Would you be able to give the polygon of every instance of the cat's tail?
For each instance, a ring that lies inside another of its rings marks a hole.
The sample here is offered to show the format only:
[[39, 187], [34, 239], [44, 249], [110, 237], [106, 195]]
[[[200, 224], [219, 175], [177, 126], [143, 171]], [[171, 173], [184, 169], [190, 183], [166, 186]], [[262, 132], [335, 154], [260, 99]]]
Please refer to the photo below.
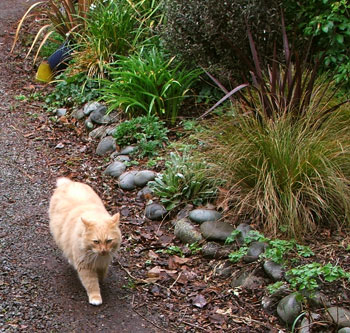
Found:
[[72, 181], [69, 178], [65, 177], [62, 177], [58, 178], [56, 183], [56, 187], [58, 187], [62, 185], [70, 183]]

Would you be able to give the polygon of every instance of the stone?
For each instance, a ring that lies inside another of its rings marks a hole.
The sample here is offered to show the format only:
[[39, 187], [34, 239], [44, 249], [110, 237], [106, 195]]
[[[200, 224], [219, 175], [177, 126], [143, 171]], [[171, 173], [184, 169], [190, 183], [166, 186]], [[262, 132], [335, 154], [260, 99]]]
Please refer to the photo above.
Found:
[[128, 171], [130, 172], [126, 172], [119, 176], [119, 187], [124, 190], [129, 191], [135, 190], [136, 186], [134, 181], [134, 177], [136, 173], [136, 171]]
[[140, 190], [137, 194], [137, 197], [143, 200], [146, 200], [151, 198], [153, 194], [153, 191], [147, 186], [144, 187], [144, 188]]
[[126, 169], [126, 165], [123, 163], [118, 161], [114, 161], [116, 162], [113, 162], [107, 167], [103, 173], [103, 174], [114, 177], [118, 177], [122, 175]]
[[236, 268], [228, 261], [227, 261], [222, 264], [218, 265], [220, 266], [215, 267], [215, 271], [214, 275], [221, 278], [226, 279], [231, 277], [233, 273]]
[[154, 180], [156, 176], [156, 173], [150, 170], [141, 170], [143, 171], [139, 171], [135, 176], [135, 180], [134, 178], [135, 184], [136, 186], [141, 187], [145, 186], [148, 182]]
[[88, 102], [88, 103], [84, 105], [83, 112], [86, 116], [90, 115], [92, 112], [101, 106], [103, 106], [100, 103], [96, 102]]
[[179, 220], [175, 221], [174, 226], [174, 232], [175, 236], [179, 239], [185, 244], [190, 244], [202, 241], [203, 239], [202, 235], [201, 234], [188, 219], [184, 218]]
[[106, 128], [106, 135], [110, 136], [114, 136], [116, 132], [116, 128], [114, 124], [114, 127], [113, 125]]
[[235, 288], [239, 287], [252, 290], [256, 289], [260, 289], [265, 282], [263, 278], [255, 276], [255, 275], [246, 271], [245, 271], [239, 275], [237, 279], [235, 276], [231, 282], [231, 288]]
[[67, 113], [67, 109], [65, 108], [58, 108], [60, 109], [56, 109], [55, 114], [59, 117], [65, 116]]
[[208, 242], [202, 246], [201, 252], [203, 256], [204, 257], [210, 259], [218, 259], [227, 258], [230, 253], [231, 253], [232, 249], [232, 248], [227, 246], [223, 246], [217, 243], [213, 242]]
[[120, 155], [130, 155], [130, 154], [135, 152], [138, 148], [139, 147], [133, 146], [128, 146], [124, 147], [120, 152]]
[[278, 304], [277, 308], [277, 312], [279, 316], [283, 321], [289, 325], [293, 324], [294, 321], [298, 316], [302, 310], [302, 306], [301, 301], [298, 300], [297, 293], [293, 293], [289, 295], [284, 297]]
[[97, 128], [93, 130], [89, 133], [89, 137], [93, 139], [100, 139], [104, 137], [106, 133], [106, 131], [104, 127], [97, 127]]
[[237, 237], [237, 241], [239, 245], [240, 245], [244, 244], [245, 240], [249, 233], [252, 229], [249, 224], [244, 223], [240, 223], [236, 229], [236, 230], [240, 231], [240, 233]]
[[189, 216], [190, 220], [195, 222], [199, 224], [201, 224], [208, 221], [215, 221], [219, 220], [222, 216], [218, 211], [207, 209], [195, 209], [189, 213]]
[[264, 253], [268, 245], [266, 244], [268, 243], [260, 242], [252, 242], [249, 247], [247, 253], [243, 258], [244, 261], [248, 263], [253, 262], [259, 259], [260, 255]]
[[148, 219], [153, 220], [161, 220], [166, 216], [167, 212], [167, 210], [161, 205], [156, 203], [152, 203], [152, 204], [146, 206], [145, 213], [145, 215]]
[[274, 281], [279, 281], [283, 279], [284, 273], [283, 266], [272, 261], [265, 261], [263, 265], [264, 270], [268, 277]]
[[111, 158], [117, 161], [124, 162], [128, 162], [130, 161], [130, 157], [126, 155], [120, 155], [114, 154], [118, 156], [111, 156]]
[[281, 299], [286, 296], [290, 294], [291, 292], [288, 287], [287, 285], [282, 285], [280, 288], [271, 295], [266, 295], [262, 298], [262, 302], [261, 303], [264, 310], [271, 311], [275, 310], [276, 306]]
[[88, 119], [85, 120], [85, 128], [89, 131], [93, 130], [94, 129], [94, 125], [91, 121], [89, 117]]
[[327, 299], [326, 295], [325, 295], [319, 291], [305, 291], [301, 294], [306, 298], [307, 298], [308, 303], [312, 309], [316, 309], [330, 306], [330, 302]]
[[338, 329], [338, 333], [350, 333], [350, 327], [345, 327], [343, 329], [342, 327], [339, 331]]
[[311, 313], [311, 317], [308, 312], [302, 320], [300, 324], [299, 333], [310, 333], [312, 332], [312, 328], [314, 321], [318, 321], [321, 317], [320, 315], [315, 313]]
[[333, 307], [327, 308], [326, 311], [333, 321], [334, 322], [341, 328], [346, 327], [350, 327], [350, 310], [345, 309], [345, 308], [334, 306]]
[[108, 137], [103, 138], [99, 143], [96, 150], [96, 154], [100, 156], [103, 156], [116, 150], [116, 142], [114, 138], [110, 136], [106, 136]]
[[106, 114], [107, 109], [106, 106], [101, 105], [91, 112], [90, 117], [91, 121], [96, 124], [103, 125], [109, 124], [111, 122], [111, 118], [110, 116]]
[[225, 241], [231, 234], [234, 229], [234, 227], [230, 224], [226, 222], [216, 221], [208, 221], [201, 224], [200, 229], [204, 238], [208, 240], [210, 240]]
[[71, 113], [71, 117], [76, 119], [79, 120], [83, 119], [85, 116], [85, 115], [82, 109], [76, 109]]

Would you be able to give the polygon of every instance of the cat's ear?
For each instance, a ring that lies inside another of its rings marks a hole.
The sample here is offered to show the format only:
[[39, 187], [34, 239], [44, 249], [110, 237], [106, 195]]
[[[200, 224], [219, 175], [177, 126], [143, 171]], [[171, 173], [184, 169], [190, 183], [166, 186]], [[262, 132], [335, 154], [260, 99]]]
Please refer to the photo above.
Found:
[[81, 221], [82, 221], [86, 228], [87, 229], [91, 228], [92, 224], [92, 223], [82, 217], [81, 216]]
[[120, 220], [120, 213], [117, 213], [113, 215], [111, 220], [112, 222], [115, 226], [119, 226]]

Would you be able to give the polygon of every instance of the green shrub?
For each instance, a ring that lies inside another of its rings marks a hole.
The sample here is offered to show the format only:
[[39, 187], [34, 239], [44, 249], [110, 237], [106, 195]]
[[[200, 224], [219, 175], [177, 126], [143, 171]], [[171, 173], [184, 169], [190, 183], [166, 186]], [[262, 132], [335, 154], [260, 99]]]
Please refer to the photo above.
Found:
[[323, 70], [335, 70], [335, 77], [337, 82], [349, 81], [350, 69], [350, 3], [346, 0], [335, 1], [333, 0], [325, 0], [295, 1], [285, 0], [284, 3], [289, 24], [292, 25], [294, 21], [302, 35], [313, 38], [313, 42], [312, 49], [314, 54], [325, 53]]
[[208, 167], [205, 163], [193, 162], [187, 152], [181, 156], [175, 153], [170, 153], [170, 158], [165, 164], [165, 169], [162, 175], [158, 176], [155, 180], [149, 183], [150, 188], [152, 188], [155, 194], [159, 197], [167, 209], [171, 210], [178, 206], [187, 204], [188, 203], [193, 203], [196, 205], [204, 204], [216, 196], [218, 182], [212, 179], [207, 177], [205, 171]]
[[[246, 32], [248, 23], [259, 48], [259, 52], [262, 56], [262, 60], [272, 54], [274, 40], [279, 41], [281, 19], [280, 18], [280, 0], [266, 0], [262, 1], [254, 0], [237, 0], [233, 1], [217, 0], [196, 0], [192, 1], [180, 0], [167, 0], [165, 10], [166, 22], [162, 34], [167, 48], [174, 54], [180, 54], [187, 64], [195, 63], [202, 66], [219, 77], [221, 81], [225, 83], [234, 79], [241, 80], [239, 75], [243, 68], [247, 69], [246, 63], [242, 59], [251, 59], [249, 44]], [[243, 54], [238, 58], [237, 53]]]
[[122, 146], [136, 144], [138, 147], [138, 154], [141, 156], [153, 156], [158, 154], [158, 150], [162, 148], [164, 143], [168, 141], [167, 133], [168, 131], [163, 122], [159, 120], [156, 116], [150, 115], [152, 116], [145, 116], [139, 117], [123, 122], [117, 126], [114, 136], [118, 144]]
[[121, 107], [124, 111], [132, 117], [143, 115], [155, 115], [168, 122], [174, 123], [177, 118], [181, 104], [185, 97], [188, 96], [190, 87], [198, 78], [201, 72], [200, 70], [188, 70], [183, 67], [181, 63], [175, 63], [174, 58], [170, 58], [160, 51], [155, 48], [150, 49], [144, 48], [140, 53], [127, 57], [119, 57], [119, 59], [114, 65], [109, 68], [110, 81], [104, 81], [103, 94], [103, 99], [109, 106], [110, 110]]

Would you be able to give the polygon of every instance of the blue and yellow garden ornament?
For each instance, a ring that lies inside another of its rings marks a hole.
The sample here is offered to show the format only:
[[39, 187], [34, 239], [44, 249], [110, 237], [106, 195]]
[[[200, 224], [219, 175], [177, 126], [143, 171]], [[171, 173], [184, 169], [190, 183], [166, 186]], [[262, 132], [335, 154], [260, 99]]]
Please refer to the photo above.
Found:
[[71, 50], [67, 45], [67, 43], [63, 43], [47, 60], [43, 60], [39, 66], [36, 75], [36, 80], [47, 83], [51, 81], [56, 73], [66, 68], [67, 64], [66, 62], [70, 56]]

